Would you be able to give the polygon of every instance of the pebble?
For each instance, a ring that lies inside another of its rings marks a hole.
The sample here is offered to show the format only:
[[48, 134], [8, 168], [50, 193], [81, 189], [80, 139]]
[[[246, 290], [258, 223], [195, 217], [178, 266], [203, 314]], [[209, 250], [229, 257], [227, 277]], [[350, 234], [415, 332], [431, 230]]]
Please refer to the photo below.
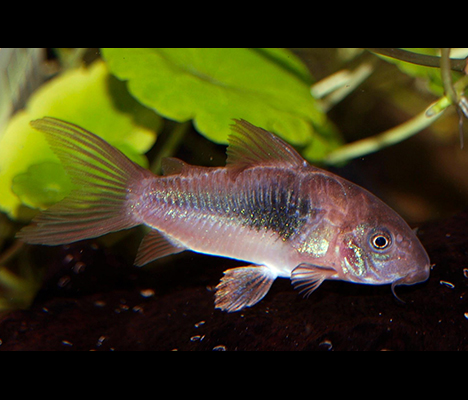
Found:
[[205, 323], [206, 322], [202, 320], [195, 324], [194, 325], [195, 328], [199, 328], [199, 327], [204, 325]]
[[440, 280], [440, 284], [445, 286], [451, 289], [454, 289], [455, 287], [455, 285], [450, 282], [442, 280]]

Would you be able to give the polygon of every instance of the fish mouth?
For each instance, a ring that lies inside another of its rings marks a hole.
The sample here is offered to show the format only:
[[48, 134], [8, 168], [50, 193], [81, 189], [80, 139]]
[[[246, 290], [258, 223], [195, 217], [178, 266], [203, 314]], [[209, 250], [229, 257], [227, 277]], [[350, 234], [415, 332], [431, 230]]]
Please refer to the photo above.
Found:
[[395, 292], [395, 287], [402, 285], [407, 285], [406, 286], [424, 282], [429, 278], [430, 272], [430, 265], [429, 263], [422, 269], [418, 269], [401, 278], [394, 281], [391, 285], [391, 289], [394, 296], [401, 302], [406, 303], [402, 299], [397, 296]]

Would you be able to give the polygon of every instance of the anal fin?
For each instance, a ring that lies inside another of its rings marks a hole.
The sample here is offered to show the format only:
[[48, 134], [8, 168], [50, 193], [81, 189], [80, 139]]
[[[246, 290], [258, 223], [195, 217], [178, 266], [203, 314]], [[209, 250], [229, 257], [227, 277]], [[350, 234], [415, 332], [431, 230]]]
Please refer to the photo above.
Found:
[[136, 259], [134, 264], [138, 266], [142, 266], [152, 261], [169, 255], [178, 253], [187, 249], [172, 242], [157, 230], [151, 230], [143, 239], [139, 247]]
[[234, 312], [239, 311], [244, 308], [252, 306], [258, 302], [266, 295], [277, 276], [271, 269], [265, 266], [260, 266], [250, 265], [252, 266], [240, 267], [226, 270], [222, 279], [216, 288], [215, 307], [228, 312]]

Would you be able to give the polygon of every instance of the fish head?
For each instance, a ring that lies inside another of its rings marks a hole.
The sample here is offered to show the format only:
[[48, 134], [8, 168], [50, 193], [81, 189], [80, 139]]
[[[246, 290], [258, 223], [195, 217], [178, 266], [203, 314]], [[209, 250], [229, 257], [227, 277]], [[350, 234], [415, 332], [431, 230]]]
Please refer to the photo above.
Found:
[[429, 278], [430, 270], [430, 261], [426, 251], [414, 232], [398, 214], [382, 202], [375, 198], [372, 202], [365, 215], [361, 215], [357, 218], [355, 223], [350, 225], [340, 242], [340, 254], [341, 264], [345, 279], [358, 283], [378, 284], [392, 284], [392, 291], [396, 285], [410, 285], [425, 281]]

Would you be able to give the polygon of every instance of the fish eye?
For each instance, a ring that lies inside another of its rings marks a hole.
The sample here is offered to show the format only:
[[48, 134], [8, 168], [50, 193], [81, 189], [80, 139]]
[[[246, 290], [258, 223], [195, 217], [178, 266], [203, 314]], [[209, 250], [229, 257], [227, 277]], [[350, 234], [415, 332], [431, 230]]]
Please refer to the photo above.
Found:
[[387, 248], [391, 243], [391, 239], [389, 234], [380, 232], [382, 233], [378, 233], [373, 236], [372, 235], [371, 241], [372, 247], [377, 250], [383, 250]]

